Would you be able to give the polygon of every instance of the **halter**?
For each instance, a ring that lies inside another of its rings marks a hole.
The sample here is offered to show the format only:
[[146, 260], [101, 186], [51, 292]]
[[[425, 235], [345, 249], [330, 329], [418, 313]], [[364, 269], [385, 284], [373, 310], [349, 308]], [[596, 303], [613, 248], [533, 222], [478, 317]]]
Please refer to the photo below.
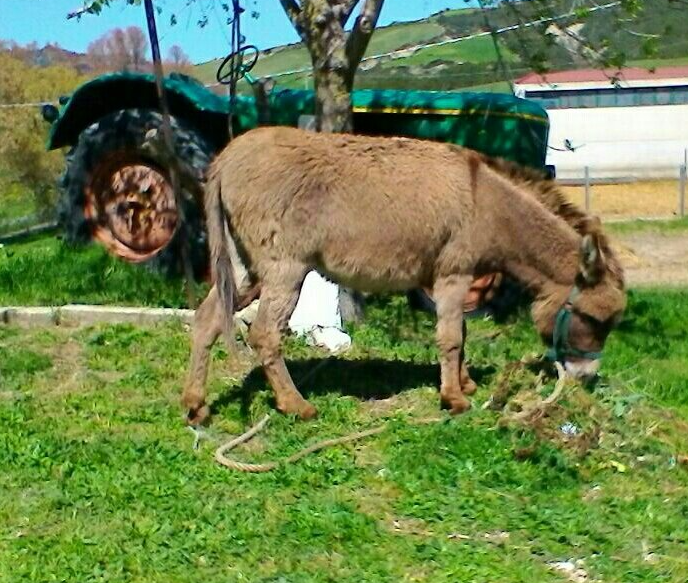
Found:
[[574, 301], [580, 295], [580, 290], [577, 285], [574, 285], [567, 299], [557, 313], [554, 326], [552, 347], [546, 352], [546, 357], [553, 361], [563, 363], [566, 356], [572, 356], [592, 360], [597, 360], [601, 358], [601, 352], [593, 352], [583, 351], [570, 346], [569, 339], [570, 326]]

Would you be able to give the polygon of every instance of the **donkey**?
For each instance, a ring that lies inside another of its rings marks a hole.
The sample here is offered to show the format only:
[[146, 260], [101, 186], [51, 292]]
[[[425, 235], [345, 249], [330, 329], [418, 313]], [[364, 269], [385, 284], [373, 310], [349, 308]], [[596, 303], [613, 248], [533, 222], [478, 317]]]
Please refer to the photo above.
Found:
[[[277, 410], [306, 419], [316, 416], [316, 410], [296, 389], [280, 353], [281, 337], [297, 301], [305, 275], [311, 268], [352, 289], [371, 292], [402, 291], [418, 287], [432, 290], [437, 312], [436, 337], [440, 355], [440, 404], [455, 415], [471, 408], [466, 396], [476, 391], [463, 360], [463, 301], [474, 277], [498, 271], [506, 272], [532, 290], [534, 297], [532, 315], [540, 336], [570, 373], [581, 378], [597, 374], [600, 352], [611, 329], [624, 311], [626, 300], [622, 270], [597, 222], [567, 204], [553, 186], [511, 165], [453, 145], [403, 138], [382, 138], [335, 134], [318, 134], [285, 127], [256, 128], [237, 138], [216, 158], [209, 171], [205, 203], [214, 285], [195, 315], [189, 376], [181, 399], [191, 424], [200, 423], [208, 414], [205, 389], [210, 348], [223, 331], [231, 338], [234, 306], [257, 279], [262, 283], [260, 308], [249, 333], [249, 341], [256, 351], [275, 394]], [[565, 217], [551, 212], [538, 198]]]

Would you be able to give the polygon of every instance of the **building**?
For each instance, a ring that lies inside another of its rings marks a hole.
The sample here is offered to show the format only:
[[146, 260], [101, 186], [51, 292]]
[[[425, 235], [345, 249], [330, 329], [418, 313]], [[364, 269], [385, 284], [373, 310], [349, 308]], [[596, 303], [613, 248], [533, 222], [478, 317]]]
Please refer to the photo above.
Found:
[[581, 178], [587, 165], [593, 178], [602, 179], [641, 178], [673, 178], [678, 176], [679, 166], [684, 163], [688, 144], [688, 66], [658, 68], [653, 71], [641, 68], [626, 68], [619, 72], [590, 69], [555, 72], [543, 76], [533, 73], [518, 79], [515, 84], [515, 91], [518, 96], [539, 102], [549, 113], [551, 125], [549, 140], [548, 164], [556, 165], [557, 177], [565, 179]]

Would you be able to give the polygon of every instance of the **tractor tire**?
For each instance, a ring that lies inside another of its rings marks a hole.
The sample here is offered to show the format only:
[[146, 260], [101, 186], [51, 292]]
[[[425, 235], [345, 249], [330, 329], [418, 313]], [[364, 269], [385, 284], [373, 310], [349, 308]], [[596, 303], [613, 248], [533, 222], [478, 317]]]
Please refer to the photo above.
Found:
[[[472, 284], [465, 301], [464, 310], [467, 317], [489, 314], [497, 321], [504, 321], [530, 302], [530, 297], [528, 293], [522, 286], [512, 279], [499, 273], [476, 278]], [[424, 289], [414, 289], [407, 293], [408, 304], [412, 310], [435, 313], [436, 309], [434, 301]]]
[[170, 157], [163, 149], [150, 147], [152, 135], [161, 143], [162, 115], [157, 111], [142, 109], [128, 109], [113, 113], [99, 120], [81, 133], [77, 143], [67, 155], [67, 167], [60, 183], [62, 194], [58, 207], [59, 220], [64, 229], [66, 240], [73, 243], [96, 241], [105, 246], [109, 253], [128, 262], [141, 263], [171, 276], [182, 273], [182, 245], [185, 238], [194, 274], [198, 279], [205, 275], [207, 267], [207, 241], [202, 204], [202, 190], [206, 170], [216, 150], [195, 128], [178, 119], [171, 118], [175, 155], [180, 162], [181, 213], [177, 207], [170, 179]]

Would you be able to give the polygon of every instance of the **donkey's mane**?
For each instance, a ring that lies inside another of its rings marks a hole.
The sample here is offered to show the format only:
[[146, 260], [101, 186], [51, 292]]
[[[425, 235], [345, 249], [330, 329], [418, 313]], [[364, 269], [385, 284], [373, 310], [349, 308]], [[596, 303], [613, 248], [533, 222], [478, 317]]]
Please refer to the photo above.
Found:
[[561, 218], [582, 236], [590, 234], [596, 237], [607, 261], [607, 265], [611, 276], [623, 287], [624, 281], [622, 266], [611, 245], [608, 237], [602, 230], [598, 219], [587, 214], [577, 206], [569, 201], [554, 180], [547, 179], [543, 173], [537, 170], [519, 165], [501, 158], [482, 156], [483, 162], [491, 169], [508, 178], [519, 186], [533, 193], [538, 201], [549, 210]]

